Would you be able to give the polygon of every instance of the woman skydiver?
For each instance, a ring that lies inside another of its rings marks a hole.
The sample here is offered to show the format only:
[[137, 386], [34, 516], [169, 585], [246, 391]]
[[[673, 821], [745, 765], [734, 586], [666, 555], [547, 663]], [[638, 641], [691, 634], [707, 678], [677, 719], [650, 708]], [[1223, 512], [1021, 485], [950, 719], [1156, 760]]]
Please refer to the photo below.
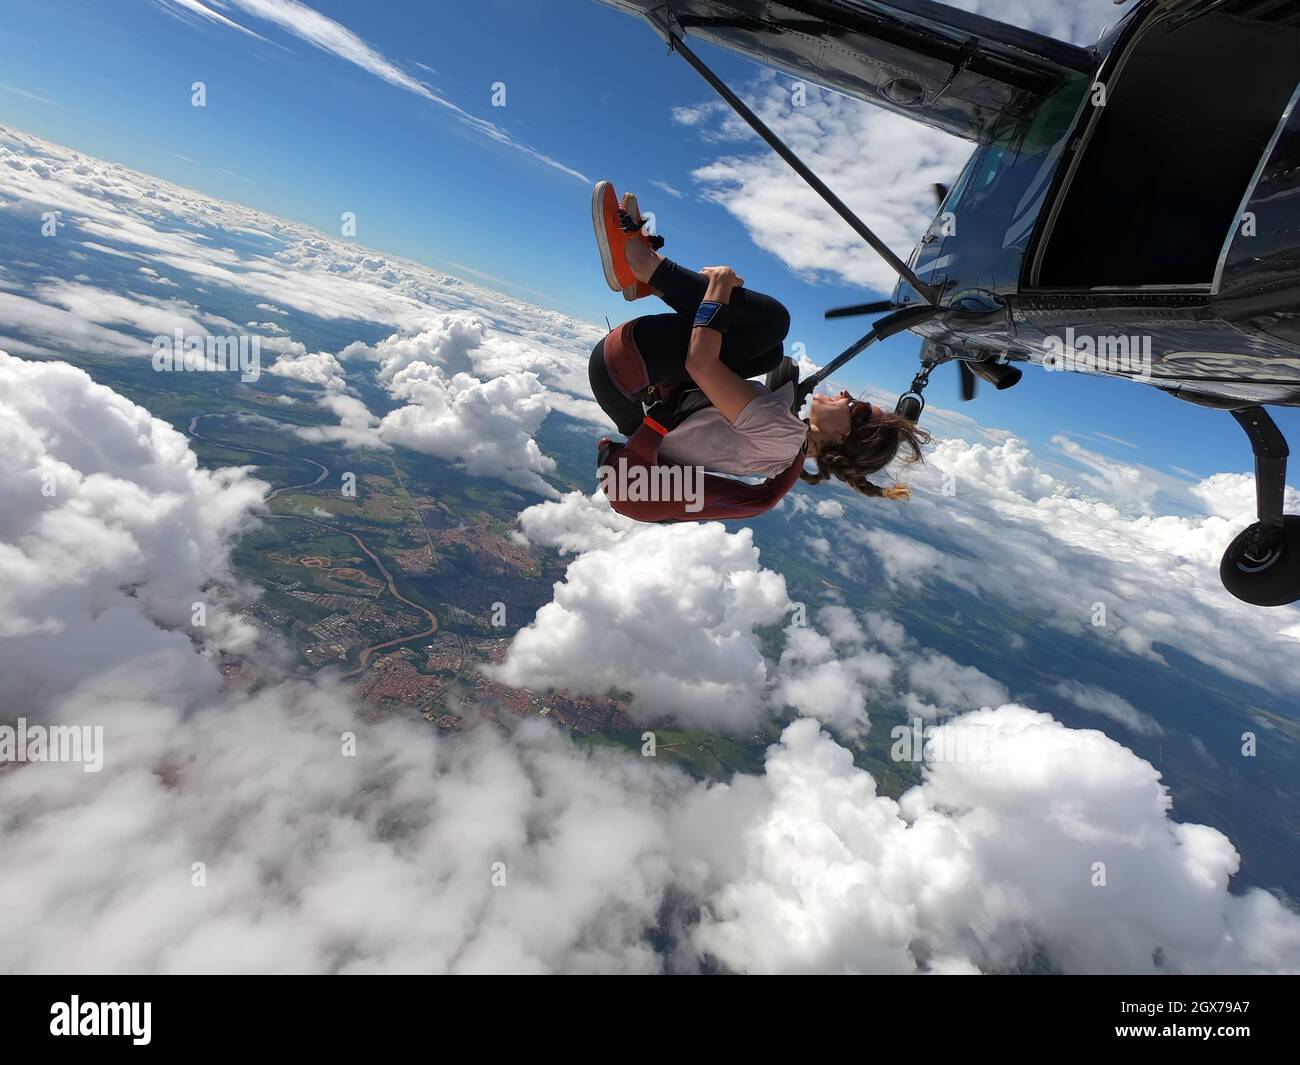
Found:
[[[806, 420], [793, 413], [794, 382], [769, 392], [762, 382], [747, 380], [775, 370], [783, 359], [783, 341], [790, 327], [789, 311], [775, 298], [743, 287], [744, 281], [727, 265], [691, 271], [659, 254], [664, 239], [643, 232], [646, 223], [632, 192], [619, 200], [609, 182], [598, 182], [593, 199], [593, 220], [606, 281], [629, 301], [657, 294], [674, 312], [642, 316], [631, 322], [631, 336], [652, 385], [694, 385], [712, 402], [664, 435], [659, 451], [662, 461], [731, 475], [773, 477], [788, 468], [802, 449], [817, 471], [800, 470], [800, 479], [813, 485], [834, 476], [866, 496], [905, 499], [910, 495], [907, 485], [897, 482], [882, 488], [867, 478], [891, 463], [905, 446], [908, 462], [920, 461], [929, 435], [906, 418], [841, 392], [836, 396], [813, 393]], [[624, 393], [610, 376], [605, 351], [609, 336], [596, 343], [588, 367], [593, 396], [623, 435], [630, 437], [646, 419], [641, 399]]]

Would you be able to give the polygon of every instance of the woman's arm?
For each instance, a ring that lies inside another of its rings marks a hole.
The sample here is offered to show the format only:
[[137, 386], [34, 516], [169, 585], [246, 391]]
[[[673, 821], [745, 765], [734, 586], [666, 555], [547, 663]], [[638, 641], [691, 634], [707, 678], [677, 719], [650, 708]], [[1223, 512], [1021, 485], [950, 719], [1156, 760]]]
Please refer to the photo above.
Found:
[[[747, 405], [757, 397], [754, 388], [720, 360], [722, 334], [718, 330], [704, 326], [697, 326], [692, 331], [686, 362], [687, 373], [729, 423], [733, 423]], [[730, 267], [708, 267], [699, 271], [710, 280], [703, 301], [727, 305], [732, 291], [744, 283]]]

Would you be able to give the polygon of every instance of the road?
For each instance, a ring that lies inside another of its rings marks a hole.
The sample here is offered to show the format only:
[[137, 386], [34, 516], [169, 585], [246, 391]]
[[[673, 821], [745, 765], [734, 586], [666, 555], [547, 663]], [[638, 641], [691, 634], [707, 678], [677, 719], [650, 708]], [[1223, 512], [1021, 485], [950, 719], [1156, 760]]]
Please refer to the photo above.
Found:
[[[468, 658], [468, 646], [460, 630], [457, 607], [452, 606], [448, 612], [450, 620], [450, 632], [456, 638], [460, 651], [459, 663], [455, 673], [448, 682], [448, 687], [458, 681]], [[403, 495], [411, 501], [418, 522], [426, 538], [430, 554], [430, 571], [433, 572], [434, 562], [437, 553], [434, 547], [430, 533], [418, 506], [412, 499], [391, 456], [389, 460], [396, 481]]]
[[313, 481], [285, 486], [273, 490], [265, 497], [267, 502], [285, 492], [312, 487], [321, 482], [329, 473], [327, 468], [314, 460], [299, 456], [280, 454], [241, 445], [234, 445], [219, 441], [197, 432], [195, 427], [203, 418], [228, 416], [227, 412], [207, 412], [192, 417], [189, 423], [188, 435], [224, 449], [264, 455], [281, 460], [299, 461], [315, 466], [320, 472]]
[[395, 580], [379, 558], [359, 535], [349, 530], [330, 525], [315, 518], [285, 514], [270, 514], [269, 519], [302, 521], [350, 538], [376, 566], [386, 583], [387, 590], [392, 597], [426, 617], [430, 624], [427, 629], [396, 638], [364, 648], [360, 653], [358, 667], [344, 675], [345, 678], [354, 676], [364, 671], [372, 654], [376, 651], [435, 634], [439, 628], [436, 616], [426, 608], [404, 597], [397, 589]]
[[[359, 666], [343, 675], [348, 679], [364, 672], [373, 653], [414, 640], [434, 635], [438, 630], [438, 618], [426, 608], [404, 597], [397, 589], [395, 580], [377, 555], [360, 536], [349, 530], [328, 524], [316, 518], [286, 514], [269, 514], [270, 519], [302, 521], [350, 538], [374, 564], [385, 581], [388, 592], [395, 599], [425, 617], [429, 623], [429, 628], [363, 648], [359, 656]], [[316, 461], [300, 456], [283, 454], [220, 441], [197, 432], [196, 426], [204, 418], [227, 416], [225, 412], [207, 412], [195, 416], [189, 421], [188, 434], [222, 449], [265, 455], [282, 461], [286, 459], [308, 463], [320, 471], [314, 480], [275, 489], [265, 497], [267, 502], [283, 493], [316, 486], [329, 475], [328, 469]], [[462, 669], [465, 658], [465, 644], [462, 636], [456, 631], [456, 636], [460, 644]], [[428, 531], [421, 518], [420, 522], [428, 540]], [[432, 554], [433, 548], [430, 538], [429, 545]]]

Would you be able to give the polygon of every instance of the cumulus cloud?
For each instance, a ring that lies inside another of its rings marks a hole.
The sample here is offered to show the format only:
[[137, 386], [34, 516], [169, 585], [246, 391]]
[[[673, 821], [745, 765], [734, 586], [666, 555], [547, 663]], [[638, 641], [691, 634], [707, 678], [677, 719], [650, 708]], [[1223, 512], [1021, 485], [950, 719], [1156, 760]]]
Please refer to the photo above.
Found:
[[483, 381], [471, 373], [475, 351], [485, 344], [486, 323], [473, 316], [449, 315], [437, 318], [424, 331], [412, 336], [392, 336], [373, 349], [372, 355], [378, 362], [377, 377], [403, 406], [385, 415], [377, 429], [385, 441], [459, 462], [471, 475], [496, 476], [521, 488], [548, 496], [558, 495], [541, 477], [555, 469], [554, 460], [543, 454], [532, 437], [549, 411], [546, 389], [532, 371], [507, 372]]
[[[967, 142], [889, 112], [809, 84], [804, 106], [792, 107], [789, 80], [765, 70], [744, 91], [747, 103], [888, 245], [904, 253], [922, 236], [934, 212], [932, 183], [951, 184], [971, 151]], [[832, 275], [845, 282], [882, 291], [892, 290], [896, 276], [790, 168], [754, 137], [745, 135], [739, 119], [723, 108], [710, 106], [674, 111], [674, 120], [694, 131], [704, 131], [730, 151], [691, 172], [707, 200], [721, 205], [744, 225], [753, 241], [801, 275], [813, 278]]]
[[837, 653], [832, 639], [811, 627], [792, 626], [786, 629], [786, 643], [781, 656], [776, 689], [776, 701], [793, 707], [804, 716], [813, 717], [834, 728], [837, 734], [852, 739], [862, 738], [870, 726], [866, 694], [870, 687], [885, 687], [892, 679], [894, 667], [889, 655], [874, 650], [854, 649], [848, 653]]
[[518, 521], [525, 539], [537, 545], [553, 547], [563, 554], [575, 554], [597, 548], [612, 546], [640, 527], [636, 522], [614, 511], [603, 493], [598, 491], [588, 495], [578, 492], [569, 492], [552, 502], [531, 506], [520, 512]]
[[[358, 340], [336, 357], [284, 336], [261, 337], [263, 351], [280, 353], [267, 374], [325, 389], [319, 404], [340, 420], [336, 426], [310, 426], [295, 430], [306, 440], [363, 448], [403, 446], [455, 462], [476, 476], [497, 477], [526, 491], [555, 496], [545, 479], [556, 468], [532, 438], [552, 408], [600, 426], [609, 424], [587, 393], [586, 356], [601, 330], [556, 312], [538, 309], [404, 260], [375, 254], [352, 243], [331, 240], [300, 226], [75, 153], [14, 131], [0, 131], [0, 193], [8, 210], [33, 219], [51, 203], [61, 204], [62, 224], [88, 236], [111, 257], [126, 252], [151, 263], [136, 270], [155, 280], [161, 267], [196, 288], [213, 286], [256, 301], [256, 309], [336, 320], [344, 315], [394, 327], [399, 330], [373, 347]], [[18, 354], [152, 355], [149, 338], [182, 329], [186, 335], [242, 331], [233, 322], [204, 312], [192, 302], [108, 289], [86, 280], [42, 279], [25, 291], [12, 282], [0, 286], [4, 325], [0, 340]], [[370, 360], [399, 407], [373, 415], [347, 379], [347, 372], [370, 372], [369, 363], [350, 366], [358, 358]], [[258, 236], [252, 251], [241, 242], [246, 233]]]
[[[893, 802], [814, 719], [795, 721], [768, 752], [765, 773], [705, 787], [643, 758], [577, 748], [548, 724], [526, 721], [508, 736], [482, 725], [445, 740], [417, 719], [364, 720], [338, 680], [273, 677], [252, 695], [229, 690], [181, 620], [199, 588], [227, 574], [230, 540], [249, 524], [265, 489], [240, 470], [204, 473], [177, 432], [71, 367], [0, 357], [5, 447], [32, 471], [3, 515], [6, 614], [30, 626], [0, 643], [4, 704], [57, 723], [104, 725], [104, 768], [96, 775], [57, 762], [20, 765], [0, 774], [0, 805], [22, 813], [1, 822], [0, 967], [11, 972], [652, 972], [710, 965], [740, 972], [1012, 971], [1033, 956], [1064, 972], [1300, 970], [1300, 920], [1267, 893], [1228, 891], [1239, 857], [1219, 831], [1171, 820], [1171, 800], [1151, 765], [1097, 732], [1074, 730], [1014, 704], [961, 716], [934, 730], [922, 783]], [[565, 580], [576, 592], [553, 618], [600, 669], [604, 632], [629, 627], [657, 645], [657, 668], [731, 679], [740, 698], [761, 687], [753, 628], [780, 620], [788, 603], [781, 578], [760, 571], [748, 532], [729, 534], [719, 524], [638, 530], [611, 541], [609, 522], [576, 542], [574, 513], [596, 501], [571, 497], [541, 506], [521, 526], [538, 538], [583, 549]], [[864, 683], [887, 674], [867, 644], [905, 651], [913, 645], [895, 619], [833, 607], [818, 614], [818, 628], [790, 634], [792, 678], [834, 661], [856, 661]], [[679, 689], [666, 699], [679, 709], [697, 696]], [[52, 476], [54, 497], [39, 494], [40, 474]], [[582, 587], [614, 572], [617, 583]], [[832, 702], [812, 676], [817, 702]]]
[[733, 969], [748, 972], [880, 973], [1009, 971], [1028, 963], [1038, 949], [1063, 973], [1292, 971], [1300, 961], [1300, 919], [1262, 890], [1234, 897], [1224, 889], [1239, 860], [1227, 838], [1213, 829], [1169, 820], [1169, 797], [1151, 766], [1100, 733], [1071, 730], [1035, 711], [1012, 705], [965, 715], [935, 730], [937, 748], [982, 751], [985, 758], [929, 761], [923, 783], [895, 801], [877, 794], [873, 778], [811, 720], [793, 723], [769, 752], [765, 774], [690, 794], [675, 815], [680, 844], [710, 902], [691, 939], [697, 949]]
[[[760, 566], [750, 530], [729, 533], [720, 523], [639, 526], [610, 537], [607, 521], [589, 536], [591, 545], [570, 564], [563, 580], [555, 585], [554, 597], [514, 639], [497, 676], [508, 684], [538, 688], [557, 687], [601, 694], [612, 688], [633, 693], [632, 712], [646, 720], [671, 718], [686, 726], [744, 733], [764, 718], [768, 669], [753, 639], [754, 628], [779, 623], [790, 606], [783, 577]], [[556, 503], [539, 504], [522, 523], [529, 537], [577, 546], [570, 529], [572, 517], [586, 510], [598, 512], [601, 504], [570, 496]]]
[[[105, 769], [94, 776], [61, 765], [4, 774], [0, 788], [6, 807], [27, 812], [0, 828], [7, 855], [0, 883], [12, 903], [0, 917], [0, 963], [10, 972], [461, 972], [650, 972], [660, 966], [646, 933], [654, 924], [669, 872], [664, 826], [655, 806], [682, 783], [615, 756], [581, 755], [556, 730], [533, 723], [506, 740], [482, 728], [449, 744], [408, 719], [363, 725], [346, 691], [325, 683], [284, 682], [249, 697], [202, 697], [175, 682], [194, 666], [157, 657], [130, 663], [73, 693], [54, 710], [59, 721], [105, 721]], [[357, 733], [356, 756], [343, 757], [343, 735]], [[204, 886], [193, 886], [195, 861], [204, 863]]]
[[1240, 603], [1223, 590], [1218, 578], [1218, 562], [1229, 541], [1255, 518], [1250, 475], [1221, 473], [1194, 485], [1162, 484], [1157, 492], [1130, 490], [1134, 480], [1097, 474], [1075, 447], [1066, 448], [1053, 470], [1020, 439], [1010, 435], [999, 443], [943, 439], [930, 451], [925, 466], [912, 470], [913, 497], [904, 507], [884, 508], [839, 492], [847, 513], [836, 529], [844, 567], [861, 565], [848, 548], [860, 544], [893, 586], [914, 593], [946, 584], [988, 602], [1008, 604], [1067, 635], [1096, 640], [1122, 656], [1137, 656], [1164, 667], [1163, 646], [1171, 647], [1232, 678], [1284, 692], [1300, 692], [1300, 671], [1287, 630], [1300, 614], [1295, 606], [1266, 611]]
[[[179, 432], [64, 363], [25, 363], [0, 352], [0, 436], [22, 474], [0, 522], [4, 636], [0, 643], [4, 714], [105, 729], [103, 770], [89, 775], [73, 764], [35, 763], [0, 772], [0, 804], [23, 813], [0, 826], [6, 854], [0, 887], [15, 903], [0, 916], [0, 968], [13, 972], [134, 972], [649, 971], [660, 965], [647, 936], [661, 904], [670, 864], [660, 805], [686, 781], [610, 754], [583, 755], [547, 725], [525, 724], [508, 741], [484, 727], [448, 744], [418, 721], [363, 722], [348, 690], [328, 679], [271, 681], [251, 697], [224, 690], [215, 665], [191, 640], [220, 645], [212, 616], [206, 634], [187, 631], [193, 603], [212, 580], [228, 578], [230, 540], [252, 520], [267, 487], [238, 469], [203, 472]], [[355, 756], [344, 755], [348, 733], [357, 735]], [[204, 864], [203, 887], [195, 886], [195, 861]]]
[[334, 355], [326, 352], [314, 352], [280, 357], [265, 371], [271, 375], [280, 376], [303, 383], [319, 386], [332, 391], [341, 390], [346, 387], [343, 369]]
[[383, 417], [379, 430], [385, 441], [459, 462], [472, 475], [497, 477], [518, 487], [550, 497], [558, 494], [541, 476], [554, 471], [555, 461], [542, 453], [532, 436], [548, 413], [544, 389], [532, 374], [514, 374], [484, 382], [463, 373], [448, 378], [439, 367], [419, 364], [402, 371], [392, 382], [392, 395], [411, 402]]
[[925, 719], [985, 707], [1001, 705], [1010, 698], [1005, 686], [989, 677], [976, 667], [961, 665], [948, 656], [935, 651], [926, 651], [911, 662], [908, 671], [908, 709]]
[[1162, 735], [1164, 730], [1154, 718], [1140, 711], [1124, 698], [1099, 686], [1072, 680], [1064, 680], [1055, 685], [1055, 691], [1082, 709], [1103, 715], [1140, 734], [1147, 735]]
[[318, 443], [340, 443], [349, 448], [386, 450], [390, 447], [379, 431], [381, 422], [358, 397], [330, 391], [318, 400], [318, 405], [328, 410], [339, 418], [339, 424], [332, 426], [308, 426], [295, 428], [294, 432], [306, 441]]
[[206, 625], [195, 633], [217, 646], [246, 647], [251, 631], [213, 599], [208, 586], [228, 575], [230, 539], [248, 526], [266, 487], [244, 468], [201, 470], [183, 435], [68, 364], [26, 362], [0, 351], [0, 444], [12, 468], [9, 487], [16, 504], [0, 511], [0, 630], [10, 662], [0, 673], [0, 705], [18, 707], [35, 686], [44, 694], [55, 676], [61, 688], [113, 666], [125, 643], [137, 639], [187, 645], [195, 602], [206, 604]]
[[[307, 227], [100, 160], [7, 127], [0, 127], [0, 198], [4, 207], [39, 232], [41, 213], [58, 204], [61, 236], [91, 241], [116, 253], [129, 253], [179, 286], [213, 288], [252, 300], [259, 309], [315, 317], [326, 321], [353, 320], [377, 323], [407, 332], [420, 332], [434, 312], [475, 309], [495, 326], [544, 351], [550, 368], [541, 378], [573, 393], [586, 395], [585, 358], [604, 329], [558, 312], [542, 309], [401, 257], [377, 253], [354, 242], [333, 239]], [[75, 331], [90, 324], [66, 312], [50, 324], [48, 348], [80, 350], [84, 339]], [[19, 327], [14, 313], [34, 314], [12, 293], [0, 293], [8, 329]], [[104, 325], [90, 331], [100, 350], [111, 351], [125, 342]], [[255, 248], [243, 243], [249, 235], [257, 239]]]

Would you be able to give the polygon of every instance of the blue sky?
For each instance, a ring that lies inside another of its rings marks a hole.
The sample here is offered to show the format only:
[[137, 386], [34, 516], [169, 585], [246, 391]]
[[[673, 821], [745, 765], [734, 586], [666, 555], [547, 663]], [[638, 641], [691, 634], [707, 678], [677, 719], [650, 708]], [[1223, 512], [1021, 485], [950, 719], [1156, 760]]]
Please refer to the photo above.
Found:
[[[476, 0], [471, 4], [315, 0], [312, 8], [349, 29], [373, 49], [367, 70], [237, 6], [214, 8], [260, 36], [193, 15], [180, 16], [154, 0], [7, 0], [0, 36], [0, 121], [79, 150], [338, 234], [341, 212], [355, 211], [360, 242], [429, 263], [593, 321], [630, 317], [630, 307], [604, 287], [588, 222], [589, 186], [570, 171], [636, 189], [669, 239], [668, 253], [690, 265], [729, 261], [755, 287], [779, 295], [792, 309], [792, 334], [822, 363], [866, 329], [866, 319], [825, 324], [822, 310], [870, 295], [843, 283], [803, 280], [754, 244], [736, 217], [696, 194], [692, 170], [719, 157], [719, 149], [672, 122], [672, 108], [709, 101], [709, 89], [640, 23], [589, 0]], [[1040, 445], [1058, 431], [1071, 432], [1100, 452], [1167, 470], [1176, 465], [1200, 474], [1250, 468], [1249, 447], [1231, 419], [1125, 383], [1029, 371], [1015, 391], [994, 396], [989, 389], [968, 410], [985, 425], [1009, 428]], [[916, 340], [905, 336], [863, 355], [843, 380], [901, 390], [911, 378]], [[752, 63], [704, 46], [709, 62], [732, 84], [743, 85], [756, 74]], [[935, 403], [956, 405], [955, 373], [940, 371], [928, 394]], [[206, 82], [207, 107], [191, 107], [191, 83]], [[243, 7], [266, 5], [311, 14], [286, 0], [251, 0]], [[474, 120], [492, 122], [513, 146], [475, 128]], [[424, 83], [435, 100], [397, 82], [402, 76]], [[492, 107], [493, 83], [506, 86], [506, 107]], [[1300, 429], [1300, 414], [1281, 412], [1283, 430]], [[653, 179], [685, 192], [679, 199], [656, 191]]]

